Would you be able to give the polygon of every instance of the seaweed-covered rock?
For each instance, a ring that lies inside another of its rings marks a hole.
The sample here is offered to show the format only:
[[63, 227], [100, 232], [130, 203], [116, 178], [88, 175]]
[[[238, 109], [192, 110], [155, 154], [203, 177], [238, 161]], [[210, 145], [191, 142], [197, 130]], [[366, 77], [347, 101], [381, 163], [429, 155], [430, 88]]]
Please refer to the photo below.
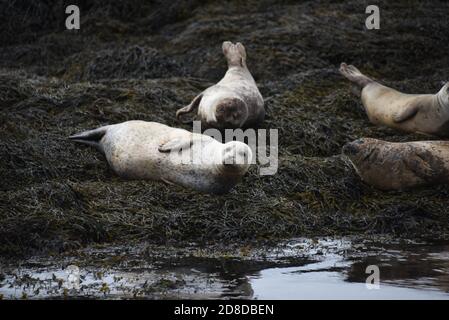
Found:
[[[422, 136], [405, 134], [370, 124], [364, 112], [359, 98], [351, 94], [350, 85], [336, 70], [341, 61], [353, 63], [369, 75], [405, 92], [435, 93], [448, 78], [449, 58], [445, 45], [449, 39], [449, 4], [445, 1], [381, 1], [381, 30], [369, 31], [364, 29], [365, 7], [360, 1], [232, 1], [225, 3], [217, 1], [80, 1], [81, 30], [64, 30], [66, 0], [0, 2], [1, 43], [0, 52], [0, 254], [30, 253], [36, 250], [64, 250], [94, 242], [109, 242], [147, 239], [154, 242], [181, 241], [229, 242], [277, 239], [298, 236], [387, 233], [395, 236], [449, 238], [448, 193], [446, 187], [424, 188], [402, 192], [380, 192], [362, 183], [352, 167], [340, 154], [342, 144], [360, 137], [371, 137], [394, 141], [429, 139]], [[247, 47], [248, 65], [266, 101], [267, 116], [264, 128], [279, 130], [279, 169], [275, 176], [259, 176], [257, 166], [253, 166], [240, 184], [226, 196], [210, 196], [158, 182], [122, 181], [109, 169], [103, 156], [92, 149], [70, 143], [67, 138], [70, 134], [102, 125], [137, 119], [179, 126], [174, 116], [177, 109], [189, 103], [193, 97], [223, 76], [227, 66], [220, 50], [223, 40], [240, 41]]]
[[107, 49], [96, 52], [94, 56], [89, 59], [83, 67], [79, 68], [80, 62], [86, 60], [81, 57], [70, 57], [70, 61], [74, 61], [74, 65], [69, 67], [66, 71], [65, 78], [68, 79], [73, 78], [90, 81], [102, 79], [118, 79], [122, 78], [131, 79], [137, 79], [160, 78], [183, 75], [183, 71], [179, 65], [172, 59], [164, 54], [159, 53], [156, 49], [152, 48], [142, 47], [136, 45], [131, 47], [112, 49]]

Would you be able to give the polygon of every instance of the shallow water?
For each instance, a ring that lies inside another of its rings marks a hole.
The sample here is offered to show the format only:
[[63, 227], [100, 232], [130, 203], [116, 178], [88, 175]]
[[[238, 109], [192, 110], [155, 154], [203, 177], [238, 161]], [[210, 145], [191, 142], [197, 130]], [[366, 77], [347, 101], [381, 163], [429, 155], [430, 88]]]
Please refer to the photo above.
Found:
[[[163, 299], [202, 298], [296, 299], [449, 299], [449, 244], [433, 244], [408, 241], [397, 242], [390, 239], [360, 240], [346, 238], [328, 239], [293, 239], [275, 247], [205, 248], [194, 245], [182, 248], [155, 246], [141, 244], [136, 246], [92, 248], [58, 258], [38, 257], [22, 262], [4, 264], [0, 273], [0, 294], [4, 299], [75, 298], [104, 298], [108, 299], [137, 298]], [[379, 289], [369, 289], [365, 282], [369, 275], [365, 272], [368, 265], [379, 266]]]

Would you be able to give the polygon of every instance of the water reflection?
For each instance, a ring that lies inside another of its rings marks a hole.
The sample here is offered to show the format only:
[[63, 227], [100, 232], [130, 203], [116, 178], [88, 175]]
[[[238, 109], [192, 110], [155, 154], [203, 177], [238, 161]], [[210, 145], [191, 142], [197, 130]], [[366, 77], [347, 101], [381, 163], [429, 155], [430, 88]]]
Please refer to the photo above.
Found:
[[[237, 298], [272, 299], [449, 299], [449, 244], [421, 244], [410, 242], [396, 243], [390, 239], [376, 239], [370, 241], [344, 238], [340, 239], [294, 239], [275, 247], [234, 249], [227, 251], [211, 249], [207, 250], [193, 246], [189, 248], [171, 248], [150, 246], [89, 249], [85, 253], [49, 261], [46, 257], [35, 258], [26, 262], [5, 265], [0, 272], [0, 295], [7, 298], [148, 298], [153, 299], [212, 298], [233, 299]], [[377, 265], [380, 270], [380, 290], [368, 290], [365, 284], [367, 275], [365, 271], [368, 265]], [[80, 290], [75, 290], [67, 286], [67, 267], [74, 264], [80, 267]]]
[[368, 253], [369, 256], [362, 258], [351, 259], [351, 264], [348, 270], [346, 280], [350, 282], [358, 282], [363, 279], [366, 266], [375, 264], [379, 265], [381, 272], [381, 278], [383, 283], [398, 286], [431, 290], [438, 290], [449, 294], [449, 245], [411, 245], [405, 246], [395, 245], [391, 245], [376, 252]]

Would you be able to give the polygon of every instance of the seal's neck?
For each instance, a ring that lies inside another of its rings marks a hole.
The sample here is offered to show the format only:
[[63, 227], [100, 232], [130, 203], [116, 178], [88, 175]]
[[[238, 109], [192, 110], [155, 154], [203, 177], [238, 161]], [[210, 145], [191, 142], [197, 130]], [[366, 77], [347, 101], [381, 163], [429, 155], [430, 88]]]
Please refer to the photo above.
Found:
[[442, 108], [449, 108], [449, 83], [448, 83], [435, 95], [438, 103]]
[[246, 80], [249, 81], [247, 80], [254, 82], [255, 84], [255, 81], [246, 65], [244, 66], [246, 67], [236, 66], [228, 66], [228, 69], [226, 73], [225, 78], [234, 77], [236, 76], [241, 77]]
[[246, 62], [244, 58], [242, 57], [237, 58], [239, 59], [228, 59], [228, 69], [234, 68], [238, 68], [246, 70], [248, 70], [248, 67], [246, 66]]

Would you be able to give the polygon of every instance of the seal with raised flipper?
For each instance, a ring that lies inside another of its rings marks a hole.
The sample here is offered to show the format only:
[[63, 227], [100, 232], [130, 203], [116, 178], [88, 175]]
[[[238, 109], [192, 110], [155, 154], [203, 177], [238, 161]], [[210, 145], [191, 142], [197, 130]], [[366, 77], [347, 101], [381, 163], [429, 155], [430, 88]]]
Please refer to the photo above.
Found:
[[400, 190], [415, 187], [436, 185], [449, 183], [449, 141], [426, 141], [406, 142], [398, 143], [369, 138], [363, 138], [358, 140], [348, 143], [343, 147], [343, 154], [348, 157], [362, 180], [373, 187], [383, 190]]
[[228, 69], [224, 77], [216, 84], [208, 88], [194, 98], [190, 104], [178, 110], [176, 114], [177, 119], [185, 123], [189, 121], [182, 120], [182, 116], [195, 110], [198, 109], [198, 120], [200, 120], [204, 128], [230, 129], [239, 128], [255, 127], [261, 124], [265, 118], [264, 100], [246, 64], [246, 51], [244, 46], [239, 41], [235, 44], [229, 41], [225, 41], [222, 45], [223, 53], [227, 60], [228, 65]]
[[361, 73], [356, 67], [342, 63], [340, 67], [340, 73], [358, 86], [361, 90], [361, 96], [362, 102], [369, 119], [373, 124], [386, 126], [406, 132], [417, 133], [428, 135], [443, 137], [449, 137], [449, 82], [445, 84], [439, 92], [435, 94], [406, 94], [383, 85]]
[[131, 179], [159, 180], [197, 190], [203, 192], [221, 194], [229, 191], [233, 186], [239, 182], [248, 169], [252, 158], [251, 148], [242, 142], [232, 141], [224, 144], [209, 136], [190, 132], [184, 129], [174, 128], [155, 122], [148, 122], [135, 120], [102, 127], [70, 136], [71, 140], [93, 146], [104, 154], [109, 164], [118, 175], [124, 178]]

